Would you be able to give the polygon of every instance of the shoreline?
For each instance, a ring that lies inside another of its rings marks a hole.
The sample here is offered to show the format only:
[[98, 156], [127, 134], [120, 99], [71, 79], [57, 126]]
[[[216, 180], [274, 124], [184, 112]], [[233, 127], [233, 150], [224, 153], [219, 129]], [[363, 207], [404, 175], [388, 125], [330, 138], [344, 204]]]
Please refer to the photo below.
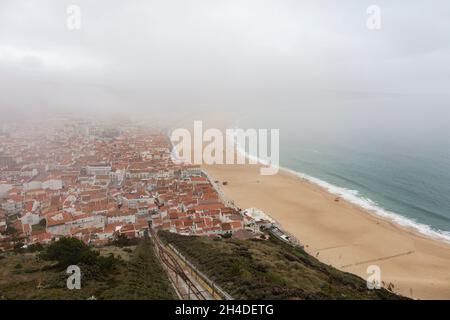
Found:
[[[450, 245], [450, 233], [442, 230], [437, 230], [431, 226], [424, 223], [418, 222], [404, 215], [390, 211], [377, 204], [368, 198], [358, 197], [359, 191], [337, 186], [321, 179], [289, 168], [288, 167], [278, 166], [279, 173], [287, 174], [293, 177], [310, 183], [321, 188], [326, 192], [332, 194], [345, 201], [354, 205], [370, 214], [393, 223], [398, 226], [409, 230], [427, 238], [443, 242]], [[259, 166], [266, 166], [270, 165], [257, 157], [249, 154], [238, 145], [235, 150], [249, 160], [257, 161]]]
[[226, 186], [221, 186], [222, 191], [241, 208], [256, 207], [268, 214], [285, 230], [296, 238], [304, 245], [307, 252], [320, 260], [337, 268], [367, 278], [366, 267], [372, 264], [378, 264], [382, 271], [382, 280], [386, 286], [390, 283], [394, 283], [394, 291], [406, 296], [417, 299], [446, 299], [450, 298], [450, 262], [450, 245], [443, 240], [426, 235], [411, 227], [401, 225], [395, 221], [359, 206], [342, 198], [336, 202], [337, 194], [332, 193], [324, 187], [296, 174], [289, 169], [281, 168], [276, 176], [259, 176], [260, 165], [248, 165], [221, 165], [203, 166], [203, 168], [217, 180], [229, 182]]
[[[382, 207], [368, 198], [367, 199], [354, 195], [345, 194], [346, 192], [350, 193], [353, 191], [357, 193], [359, 192], [356, 190], [351, 190], [343, 187], [339, 187], [330, 183], [315, 177], [290, 169], [281, 166], [280, 169], [284, 174], [291, 175], [295, 178], [302, 180], [317, 186], [326, 192], [336, 196], [342, 200], [352, 204], [369, 214], [392, 223], [400, 228], [403, 228], [427, 239], [435, 240], [450, 245], [450, 237], [443, 233], [446, 231], [433, 229], [433, 227], [424, 223], [418, 222], [401, 214], [387, 210]], [[338, 191], [334, 192], [330, 190], [332, 187]], [[355, 199], [348, 199], [352, 197]]]
[[[395, 226], [403, 229], [423, 238], [438, 241], [448, 245], [450, 250], [450, 238], [438, 231], [434, 229], [430, 226], [423, 223], [417, 222], [412, 219], [401, 214], [389, 211], [368, 199], [361, 198], [355, 195], [355, 199], [362, 201], [366, 201], [370, 207], [365, 206], [352, 200], [349, 200], [346, 195], [337, 191], [333, 192], [329, 188], [335, 188], [339, 190], [344, 190], [347, 192], [351, 192], [352, 190], [336, 186], [318, 178], [284, 167], [280, 167], [279, 171], [294, 178], [304, 181], [320, 188], [324, 191], [335, 196], [341, 200], [339, 201], [344, 201], [353, 205], [368, 214], [391, 223]], [[429, 232], [421, 231], [421, 227], [431, 230]], [[320, 183], [313, 181], [315, 180], [320, 181]], [[327, 183], [328, 187], [323, 185]]]

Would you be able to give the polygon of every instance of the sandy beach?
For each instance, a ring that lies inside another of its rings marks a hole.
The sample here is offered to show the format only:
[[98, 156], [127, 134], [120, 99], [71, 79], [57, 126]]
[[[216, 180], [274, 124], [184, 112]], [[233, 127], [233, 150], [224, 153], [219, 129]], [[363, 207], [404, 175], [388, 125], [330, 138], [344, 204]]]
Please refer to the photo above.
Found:
[[283, 229], [295, 236], [305, 247], [306, 251], [322, 261], [344, 271], [354, 273], [366, 279], [368, 275], [366, 271], [369, 265], [378, 265], [381, 269], [381, 279], [387, 285], [393, 283], [395, 292], [416, 299], [450, 299], [450, 245], [433, 239], [427, 238], [411, 230], [406, 229], [374, 215], [350, 203], [341, 200], [335, 201], [336, 197], [320, 187], [281, 170], [277, 175], [263, 176], [259, 174], [259, 165], [214, 165], [204, 167], [216, 180], [229, 182], [221, 190], [241, 208], [255, 207], [263, 210], [280, 223]]

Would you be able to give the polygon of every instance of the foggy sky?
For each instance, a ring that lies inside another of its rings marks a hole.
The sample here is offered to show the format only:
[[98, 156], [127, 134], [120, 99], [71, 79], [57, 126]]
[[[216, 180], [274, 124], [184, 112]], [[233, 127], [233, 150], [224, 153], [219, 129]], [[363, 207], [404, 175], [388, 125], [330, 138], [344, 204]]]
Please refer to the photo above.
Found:
[[[443, 127], [449, 117], [450, 51], [450, 3], [446, 1], [381, 1], [349, 0], [345, 1], [257, 0], [134, 0], [130, 1], [110, 0], [0, 0], [0, 117], [3, 122], [21, 117], [42, 116], [54, 113], [131, 113], [152, 115], [160, 112], [184, 114], [226, 112], [238, 114], [257, 111], [289, 113], [304, 119], [319, 114], [325, 125], [332, 125], [334, 120], [357, 114], [357, 120], [391, 114], [397, 120], [407, 115], [414, 122], [423, 121], [425, 115], [432, 113], [430, 120]], [[81, 30], [71, 31], [66, 27], [67, 7], [70, 3], [81, 7]], [[366, 9], [372, 3], [381, 7], [381, 30], [368, 30]]]

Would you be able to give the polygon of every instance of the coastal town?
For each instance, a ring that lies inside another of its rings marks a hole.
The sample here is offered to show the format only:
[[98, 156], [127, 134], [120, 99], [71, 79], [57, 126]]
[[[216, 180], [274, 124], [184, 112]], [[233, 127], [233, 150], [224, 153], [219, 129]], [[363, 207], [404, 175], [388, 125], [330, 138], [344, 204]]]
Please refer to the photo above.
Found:
[[15, 246], [27, 247], [38, 243], [44, 245], [65, 237], [73, 237], [93, 246], [102, 246], [110, 243], [121, 236], [130, 239], [144, 237], [153, 231], [164, 230], [182, 235], [215, 237], [262, 238], [261, 227], [270, 228], [274, 222], [254, 209], [242, 210], [225, 200], [218, 187], [219, 182], [213, 180], [200, 166], [175, 162], [172, 156], [172, 147], [167, 135], [156, 129], [141, 125], [132, 125], [125, 122], [120, 124], [108, 124], [86, 119], [53, 119], [5, 126], [0, 131], [0, 252], [13, 250]]

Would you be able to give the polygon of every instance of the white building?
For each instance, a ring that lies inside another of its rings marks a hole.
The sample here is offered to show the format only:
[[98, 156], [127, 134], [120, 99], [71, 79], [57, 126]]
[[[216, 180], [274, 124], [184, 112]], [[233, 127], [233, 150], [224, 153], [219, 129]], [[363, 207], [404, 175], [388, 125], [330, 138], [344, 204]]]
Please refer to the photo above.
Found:
[[24, 184], [24, 189], [27, 191], [33, 190], [42, 189], [42, 181], [38, 180], [33, 180]]
[[60, 190], [63, 188], [63, 184], [62, 180], [55, 177], [48, 177], [47, 180], [46, 178], [42, 184], [42, 188], [45, 189], [56, 190]]
[[7, 195], [8, 191], [12, 189], [13, 187], [13, 185], [12, 184], [8, 184], [6, 183], [0, 182], [0, 198], [3, 197], [5, 197]]
[[105, 217], [101, 215], [96, 215], [85, 214], [75, 217], [72, 218], [74, 219], [67, 224], [72, 228], [78, 228], [82, 229], [87, 228], [104, 228], [106, 224], [106, 219]]
[[88, 165], [86, 168], [87, 174], [90, 175], [109, 175], [109, 174], [111, 171], [111, 166], [104, 164], [95, 164], [91, 165]]
[[40, 220], [40, 218], [39, 214], [32, 212], [26, 212], [20, 219], [21, 223], [24, 225], [29, 225], [31, 226], [39, 224]]
[[22, 209], [23, 205], [22, 202], [13, 200], [12, 199], [8, 199], [7, 201], [2, 203], [2, 209], [6, 211], [9, 214], [14, 214], [19, 213]]
[[69, 230], [70, 230], [68, 223], [72, 220], [72, 218], [70, 214], [65, 212], [60, 212], [46, 217], [46, 225], [47, 223], [46, 231], [51, 234], [58, 235], [65, 235], [69, 234]]
[[4, 219], [0, 219], [0, 232], [2, 232], [6, 231], [6, 226], [7, 228], [6, 224], [6, 220]]
[[117, 223], [134, 223], [136, 222], [136, 218], [135, 214], [130, 213], [126, 212], [117, 211], [115, 212], [109, 213], [107, 216], [107, 222], [108, 224]]
[[243, 211], [244, 218], [245, 216], [246, 218], [248, 227], [253, 225], [255, 228], [260, 225], [265, 227], [268, 228], [272, 227], [275, 223], [275, 221], [268, 215], [261, 210], [254, 208], [248, 208]]

